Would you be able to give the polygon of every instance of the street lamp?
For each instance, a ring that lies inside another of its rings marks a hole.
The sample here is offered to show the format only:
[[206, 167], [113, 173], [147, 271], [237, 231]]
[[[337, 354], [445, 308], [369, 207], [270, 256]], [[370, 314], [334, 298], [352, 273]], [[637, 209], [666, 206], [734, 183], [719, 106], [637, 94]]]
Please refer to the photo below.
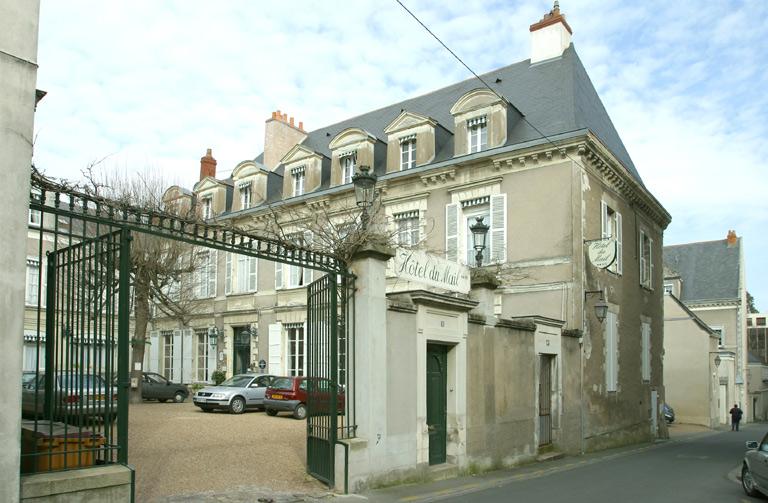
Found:
[[217, 327], [213, 326], [208, 328], [208, 332], [209, 342], [211, 346], [212, 347], [216, 347], [217, 343], [217, 339], [219, 335], [219, 331]]
[[361, 220], [363, 231], [368, 227], [369, 218], [368, 210], [373, 204], [375, 196], [375, 185], [378, 177], [373, 173], [370, 173], [370, 166], [360, 166], [359, 172], [352, 176], [352, 182], [355, 189], [356, 205], [362, 209]]
[[714, 359], [714, 363], [716, 368], [719, 368], [721, 361], [721, 359], [718, 353]]
[[595, 315], [599, 322], [603, 323], [607, 315], [609, 305], [604, 301], [604, 294], [602, 290], [595, 291], [584, 291], [585, 300], [588, 294], [599, 294], [600, 296], [599, 300], [594, 304]]
[[481, 267], [483, 259], [483, 252], [486, 247], [487, 234], [489, 229], [489, 225], [483, 224], [484, 217], [476, 217], [476, 222], [470, 226], [470, 231], [472, 232], [473, 242], [473, 247], [476, 252], [476, 266]]

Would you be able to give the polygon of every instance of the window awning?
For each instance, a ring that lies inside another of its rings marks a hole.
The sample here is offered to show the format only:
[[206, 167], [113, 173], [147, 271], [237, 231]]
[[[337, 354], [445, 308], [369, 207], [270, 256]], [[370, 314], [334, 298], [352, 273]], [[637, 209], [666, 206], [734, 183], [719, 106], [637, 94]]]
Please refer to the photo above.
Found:
[[482, 116], [470, 119], [467, 122], [468, 127], [472, 127], [478, 125], [482, 125], [486, 124], [488, 118], [484, 115]]
[[344, 151], [339, 154], [339, 158], [343, 158], [352, 156], [356, 156], [357, 151], [355, 150], [351, 150], [349, 151]]
[[242, 189], [246, 189], [250, 187], [252, 182], [250, 181], [252, 180], [244, 180], [246, 181], [241, 181], [237, 183], [237, 187], [242, 190]]
[[405, 136], [399, 138], [399, 143], [402, 144], [416, 139], [416, 134], [413, 134]]
[[291, 169], [291, 174], [295, 176], [301, 175], [305, 173], [305, 165], [300, 165], [302, 166], [295, 167]]
[[394, 214], [392, 218], [396, 221], [409, 219], [414, 218], [418, 218], [419, 216], [419, 211], [417, 210], [411, 210], [413, 211], [408, 211]]
[[484, 196], [461, 201], [462, 208], [465, 208], [474, 206], [478, 206], [490, 203], [490, 196]]

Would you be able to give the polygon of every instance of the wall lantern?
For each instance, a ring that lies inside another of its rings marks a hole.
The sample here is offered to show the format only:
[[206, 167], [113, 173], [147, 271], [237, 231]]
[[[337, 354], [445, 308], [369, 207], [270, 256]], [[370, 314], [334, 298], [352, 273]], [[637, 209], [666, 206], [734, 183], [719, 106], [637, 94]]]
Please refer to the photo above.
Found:
[[352, 182], [355, 189], [356, 205], [362, 209], [361, 220], [363, 230], [366, 230], [370, 218], [368, 212], [369, 209], [373, 204], [375, 196], [375, 185], [378, 177], [373, 173], [370, 173], [370, 166], [360, 166], [359, 172], [352, 176]]
[[483, 260], [483, 252], [486, 248], [487, 234], [490, 227], [483, 222], [484, 217], [476, 217], [476, 222], [470, 226], [470, 231], [472, 232], [473, 242], [473, 246], [476, 252], [476, 266], [481, 267]]
[[217, 339], [219, 335], [219, 331], [217, 327], [213, 326], [208, 328], [208, 332], [209, 342], [211, 346], [212, 347], [216, 347], [217, 343]]
[[716, 354], [715, 358], [714, 359], [714, 363], [716, 368], [719, 368], [720, 365], [722, 360], [719, 354]]
[[599, 322], [603, 323], [607, 315], [609, 305], [604, 301], [604, 294], [602, 290], [595, 291], [584, 291], [585, 300], [588, 294], [599, 294], [600, 296], [599, 300], [594, 304], [595, 315]]

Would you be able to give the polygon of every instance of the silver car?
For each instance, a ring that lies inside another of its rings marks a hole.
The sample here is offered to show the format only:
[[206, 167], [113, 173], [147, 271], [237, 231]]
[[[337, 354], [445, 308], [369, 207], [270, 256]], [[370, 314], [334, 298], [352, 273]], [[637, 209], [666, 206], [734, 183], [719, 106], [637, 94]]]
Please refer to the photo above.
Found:
[[[81, 374], [68, 371], [61, 371], [56, 373], [53, 385], [54, 397], [52, 402], [54, 418], [97, 416], [104, 416], [109, 412], [116, 411], [116, 389], [108, 387], [103, 379], [98, 375]], [[36, 378], [28, 379], [22, 386], [22, 413], [31, 416], [41, 416], [43, 412], [45, 399], [45, 372], [40, 372]]]
[[208, 386], [195, 393], [193, 397], [193, 403], [205, 412], [209, 412], [218, 409], [227, 410], [234, 414], [239, 414], [248, 409], [264, 408], [264, 398], [266, 389], [272, 381], [274, 376], [262, 374], [238, 374], [228, 379], [216, 386]]
[[750, 496], [758, 496], [760, 493], [768, 495], [768, 433], [763, 438], [761, 442], [753, 441], [746, 442], [747, 451], [744, 458], [741, 476], [742, 486], [746, 494]]

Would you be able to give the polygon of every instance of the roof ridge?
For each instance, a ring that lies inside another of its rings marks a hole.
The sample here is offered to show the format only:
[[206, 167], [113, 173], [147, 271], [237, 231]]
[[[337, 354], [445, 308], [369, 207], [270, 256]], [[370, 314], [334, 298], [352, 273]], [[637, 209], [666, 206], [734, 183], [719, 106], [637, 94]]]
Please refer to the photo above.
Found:
[[[667, 248], [685, 246], [693, 245], [698, 244], [705, 244], [723, 242], [727, 242], [727, 239], [721, 239], [719, 240], [696, 241], [693, 242], [683, 243], [668, 245], [664, 245], [663, 248]], [[737, 238], [740, 240], [741, 238], [742, 237]]]

